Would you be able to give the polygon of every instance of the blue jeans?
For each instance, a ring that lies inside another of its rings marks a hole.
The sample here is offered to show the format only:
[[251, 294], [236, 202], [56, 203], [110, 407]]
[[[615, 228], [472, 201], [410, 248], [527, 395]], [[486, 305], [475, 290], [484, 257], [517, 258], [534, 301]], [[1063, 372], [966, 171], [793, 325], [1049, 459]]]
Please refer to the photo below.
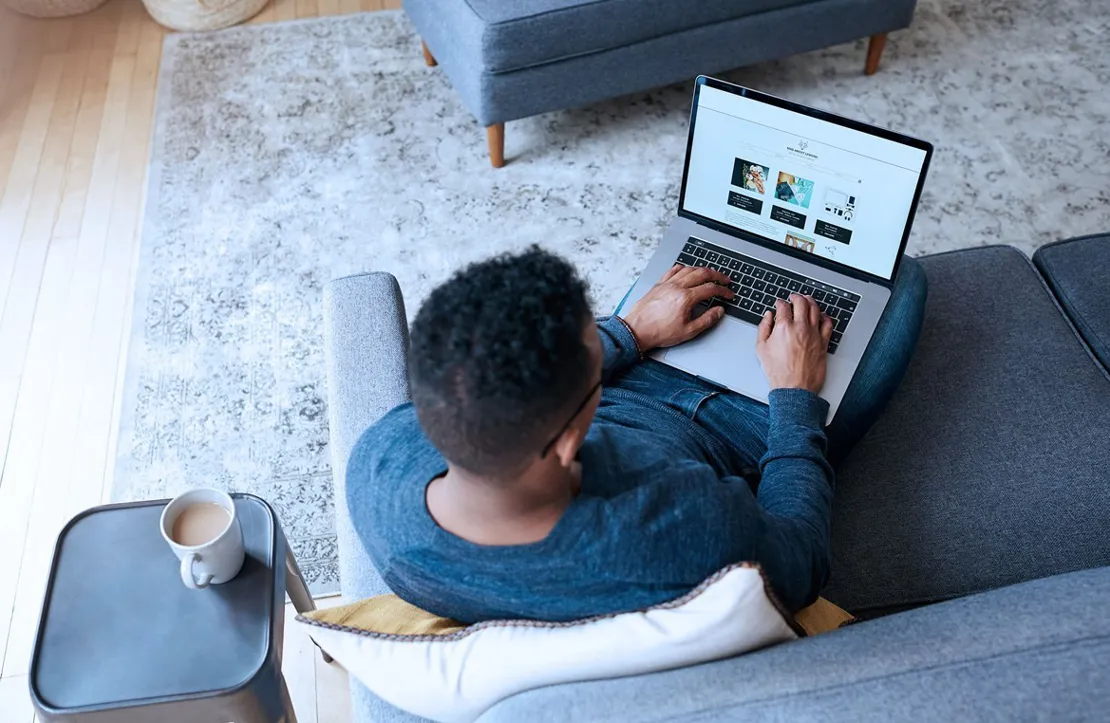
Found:
[[[900, 383], [909, 364], [921, 329], [927, 292], [927, 280], [919, 263], [907, 256], [902, 262], [891, 296], [832, 423], [826, 428], [829, 461], [835, 468], [878, 418]], [[758, 470], [759, 460], [766, 451], [768, 427], [768, 409], [766, 405], [735, 393], [718, 389], [682, 371], [653, 360], [648, 360], [633, 367], [610, 385], [653, 397], [673, 407], [732, 446], [746, 465], [745, 476]]]

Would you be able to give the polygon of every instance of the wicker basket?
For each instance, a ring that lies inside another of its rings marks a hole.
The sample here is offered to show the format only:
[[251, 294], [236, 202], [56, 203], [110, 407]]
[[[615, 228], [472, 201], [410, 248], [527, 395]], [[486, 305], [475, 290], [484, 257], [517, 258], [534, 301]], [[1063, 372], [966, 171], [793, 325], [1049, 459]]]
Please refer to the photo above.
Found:
[[143, 0], [145, 7], [154, 20], [168, 28], [181, 31], [199, 31], [216, 30], [234, 25], [253, 17], [265, 7], [269, 0]]
[[80, 14], [91, 11], [103, 4], [107, 0], [5, 0], [5, 4], [12, 10], [25, 15], [42, 18], [53, 18]]

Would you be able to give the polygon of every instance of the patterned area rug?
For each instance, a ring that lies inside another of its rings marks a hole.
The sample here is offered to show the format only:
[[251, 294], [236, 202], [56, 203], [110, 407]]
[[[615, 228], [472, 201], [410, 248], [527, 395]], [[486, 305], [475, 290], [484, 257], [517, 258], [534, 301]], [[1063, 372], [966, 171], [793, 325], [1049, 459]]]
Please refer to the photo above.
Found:
[[[687, 84], [508, 124], [506, 169], [488, 167], [484, 133], [462, 106], [440, 69], [424, 66], [414, 31], [400, 13], [374, 13], [166, 38], [114, 490], [115, 500], [168, 496], [198, 484], [252, 492], [273, 503], [315, 592], [338, 589], [325, 405], [321, 289], [330, 278], [372, 268], [397, 275], [413, 314], [430, 289], [467, 262], [537, 241], [575, 261], [589, 279], [597, 309], [611, 309], [647, 259], [676, 207], [691, 85]], [[863, 41], [726, 74], [737, 82], [926, 138], [938, 147], [909, 247], [912, 254], [1004, 242], [1029, 250], [1052, 239], [1110, 229], [1107, 160], [1110, 150], [1110, 58], [1105, 51], [1110, 5], [1072, 0], [921, 0], [913, 28], [891, 35], [879, 75], [863, 77]]]

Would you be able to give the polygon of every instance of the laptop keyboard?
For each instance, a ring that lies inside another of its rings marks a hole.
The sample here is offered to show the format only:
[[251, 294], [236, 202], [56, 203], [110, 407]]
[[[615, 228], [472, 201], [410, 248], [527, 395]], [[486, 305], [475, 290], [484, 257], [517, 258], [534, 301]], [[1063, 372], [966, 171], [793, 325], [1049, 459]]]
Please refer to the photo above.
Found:
[[727, 275], [733, 280], [728, 287], [737, 295], [732, 299], [714, 298], [713, 305], [721, 305], [729, 316], [756, 325], [760, 323], [766, 310], [774, 312], [776, 299], [787, 299], [792, 292], [812, 297], [822, 311], [833, 319], [835, 325], [828, 348], [830, 355], [835, 353], [861, 297], [853, 293], [806, 276], [716, 245], [695, 237], [690, 237], [676, 260], [676, 265], [711, 268]]

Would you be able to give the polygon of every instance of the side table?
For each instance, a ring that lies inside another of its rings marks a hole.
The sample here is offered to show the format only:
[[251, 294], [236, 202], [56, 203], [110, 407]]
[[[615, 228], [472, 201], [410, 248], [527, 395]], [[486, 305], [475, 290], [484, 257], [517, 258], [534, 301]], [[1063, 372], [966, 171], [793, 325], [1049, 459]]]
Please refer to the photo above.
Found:
[[233, 494], [246, 548], [246, 562], [236, 579], [201, 590], [188, 590], [179, 579], [177, 559], [161, 537], [158, 519], [168, 500], [108, 505], [89, 509], [72, 520], [58, 536], [29, 674], [30, 694], [41, 721], [73, 723], [134, 723], [160, 720], [169, 723], [295, 723], [296, 719], [281, 671], [285, 594], [287, 590], [298, 613], [315, 608], [274, 512], [264, 500], [250, 494]]

